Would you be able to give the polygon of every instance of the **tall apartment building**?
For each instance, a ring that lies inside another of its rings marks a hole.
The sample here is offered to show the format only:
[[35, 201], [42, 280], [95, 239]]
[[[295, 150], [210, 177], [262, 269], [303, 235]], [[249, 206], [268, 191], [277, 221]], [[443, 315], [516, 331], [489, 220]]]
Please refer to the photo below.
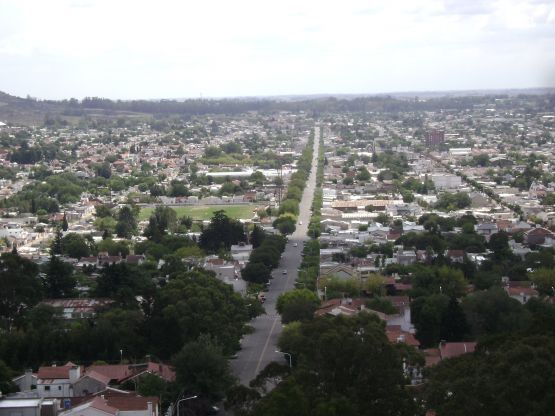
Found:
[[435, 130], [428, 131], [425, 136], [426, 142], [426, 146], [429, 147], [434, 147], [444, 142], [445, 136], [445, 132], [442, 130], [433, 129]]

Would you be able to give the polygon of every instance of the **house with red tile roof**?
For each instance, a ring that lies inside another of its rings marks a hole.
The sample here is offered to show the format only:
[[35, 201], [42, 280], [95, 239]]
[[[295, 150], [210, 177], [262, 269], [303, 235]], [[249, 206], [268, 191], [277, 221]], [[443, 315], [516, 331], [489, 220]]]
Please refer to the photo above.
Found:
[[73, 396], [73, 389], [72, 384], [81, 377], [82, 367], [70, 362], [69, 362], [62, 366], [40, 367], [37, 374], [37, 390], [39, 397], [46, 398], [56, 398], [69, 397]]

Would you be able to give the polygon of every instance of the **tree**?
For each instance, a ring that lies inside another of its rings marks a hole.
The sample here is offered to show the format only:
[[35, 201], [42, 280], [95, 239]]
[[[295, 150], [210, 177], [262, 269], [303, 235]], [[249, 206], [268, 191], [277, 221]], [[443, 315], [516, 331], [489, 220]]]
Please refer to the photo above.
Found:
[[214, 401], [222, 399], [225, 395], [228, 389], [232, 386], [233, 380], [228, 361], [224, 355], [222, 349], [213, 338], [207, 335], [201, 335], [197, 340], [186, 343], [178, 354], [174, 357], [173, 361], [176, 373], [176, 383], [187, 393], [200, 395]]
[[427, 347], [437, 346], [441, 338], [441, 324], [449, 302], [449, 298], [441, 294], [436, 294], [428, 296], [416, 298], [411, 304], [411, 318], [416, 330], [416, 335], [422, 346]]
[[143, 297], [147, 302], [153, 298], [155, 291], [155, 287], [149, 275], [142, 268], [124, 263], [120, 263], [105, 266], [97, 280], [97, 286], [94, 294], [99, 297], [106, 297], [114, 299], [119, 305], [129, 308], [138, 308], [137, 296]]
[[488, 246], [493, 252], [493, 258], [496, 260], [503, 260], [509, 258], [511, 258], [512, 254], [508, 244], [509, 238], [508, 233], [501, 231], [492, 235], [491, 235]]
[[150, 216], [148, 225], [145, 229], [144, 233], [147, 238], [155, 242], [160, 242], [164, 236], [169, 232], [174, 232], [177, 227], [177, 216], [175, 210], [169, 207], [162, 206], [158, 206]]
[[119, 210], [118, 215], [118, 221], [115, 228], [118, 237], [130, 239], [137, 231], [137, 223], [135, 215], [131, 207], [125, 206]]
[[91, 251], [90, 247], [86, 239], [82, 235], [75, 233], [68, 233], [63, 237], [61, 241], [62, 249], [62, 253], [67, 255], [70, 257], [79, 259], [80, 258], [89, 256]]
[[290, 213], [294, 215], [298, 215], [299, 213], [299, 203], [297, 200], [291, 199], [286, 199], [281, 202], [279, 209], [279, 214], [281, 214]]
[[278, 297], [276, 307], [277, 311], [282, 317], [282, 322], [286, 324], [292, 321], [302, 321], [311, 319], [314, 317], [314, 313], [320, 304], [320, 300], [314, 292], [307, 289], [297, 289], [283, 293]]
[[51, 250], [52, 254], [63, 254], [62, 239], [63, 236], [61, 230], [57, 228], [55, 233], [55, 237], [52, 243]]
[[535, 271], [529, 276], [534, 283], [540, 294], [545, 295], [551, 296], [555, 294], [555, 269], [549, 268], [541, 268]]
[[250, 237], [250, 241], [253, 246], [254, 249], [258, 248], [262, 243], [265, 239], [266, 235], [263, 229], [259, 226], [255, 224], [252, 231], [251, 232]]
[[289, 216], [279, 216], [273, 223], [274, 228], [276, 228], [283, 234], [292, 234], [296, 229], [296, 225], [294, 219]]
[[387, 314], [398, 314], [399, 310], [395, 307], [389, 299], [382, 297], [376, 297], [366, 302], [366, 307], [372, 310], [378, 311]]
[[389, 224], [391, 220], [391, 219], [388, 215], [384, 213], [380, 213], [376, 218], [376, 222], [381, 224], [385, 226]]
[[440, 195], [438, 201], [435, 205], [436, 208], [447, 211], [451, 211], [463, 209], [469, 207], [471, 204], [471, 200], [467, 193], [463, 192], [452, 193], [446, 192]]
[[421, 289], [429, 293], [441, 293], [449, 295], [447, 296], [461, 297], [466, 293], [467, 287], [467, 282], [462, 271], [460, 270], [445, 266], [443, 266], [438, 268], [424, 267], [419, 266], [415, 271], [413, 281], [413, 287], [416, 289]]
[[162, 359], [169, 357], [177, 352], [183, 344], [196, 340], [202, 333], [213, 337], [223, 349], [225, 354], [230, 354], [239, 348], [239, 339], [245, 332], [245, 324], [250, 319], [247, 305], [249, 301], [233, 291], [231, 286], [218, 280], [213, 273], [201, 270], [182, 273], [176, 276], [157, 292], [149, 322], [146, 329], [153, 352]]
[[27, 310], [34, 306], [42, 297], [42, 290], [40, 281], [37, 277], [38, 273], [38, 266], [33, 262], [23, 258], [16, 254], [8, 253], [3, 253], [0, 257], [0, 319], [5, 330], [10, 331], [15, 322], [16, 326]]
[[138, 394], [144, 397], [153, 396], [162, 398], [162, 401], [164, 404], [170, 399], [169, 394], [169, 388], [168, 383], [166, 380], [155, 374], [148, 373], [138, 378], [137, 391]]
[[363, 182], [367, 181], [371, 179], [371, 176], [369, 172], [366, 167], [362, 167], [356, 176], [357, 181], [361, 181]]
[[110, 238], [106, 238], [99, 242], [97, 248], [99, 252], [108, 252], [109, 255], [114, 256], [119, 256], [126, 257], [129, 253], [129, 247], [127, 241], [115, 241]]
[[108, 162], [104, 162], [104, 163], [96, 165], [95, 168], [97, 177], [102, 177], [108, 179], [111, 177], [112, 173], [110, 165]]
[[428, 382], [425, 387], [424, 398], [428, 406], [436, 410], [437, 414], [459, 416], [475, 414], [487, 416], [506, 415], [522, 415], [539, 416], [552, 413], [554, 395], [550, 380], [555, 379], [555, 342], [553, 337], [541, 336], [525, 337], [517, 336], [498, 339], [493, 343], [480, 344], [475, 353], [469, 354], [443, 361], [431, 369]]
[[68, 230], [69, 227], [65, 211], [64, 213], [62, 223], [62, 229], [64, 232]]
[[246, 241], [246, 236], [243, 225], [239, 221], [231, 219], [227, 216], [223, 210], [219, 210], [214, 213], [209, 226], [202, 231], [199, 242], [199, 246], [205, 251], [214, 253], [219, 251], [221, 249], [229, 250], [231, 245]]
[[6, 365], [4, 361], [0, 360], [0, 391], [4, 394], [14, 393], [18, 390], [17, 386], [13, 383], [12, 378], [14, 374], [13, 373], [10, 368]]
[[261, 399], [255, 408], [254, 414], [275, 415], [289, 414], [294, 415], [394, 415], [402, 416], [415, 414], [414, 403], [404, 386], [405, 382], [401, 369], [401, 359], [396, 350], [387, 339], [382, 325], [377, 317], [364, 312], [355, 317], [321, 317], [295, 325], [292, 331], [285, 330], [278, 343], [280, 350], [291, 353], [296, 364], [290, 375], [284, 374], [279, 385]]
[[495, 287], [486, 291], [476, 292], [465, 297], [461, 306], [465, 313], [468, 324], [474, 337], [491, 334], [508, 332], [526, 327], [530, 320], [530, 314], [517, 300], [510, 298], [502, 288]]
[[255, 262], [249, 261], [249, 263], [245, 266], [241, 272], [242, 277], [245, 281], [253, 283], [267, 283], [271, 278], [271, 269], [263, 263], [259, 262]]
[[440, 330], [440, 336], [441, 340], [445, 340], [451, 342], [456, 342], [463, 341], [469, 332], [469, 330], [465, 315], [456, 298], [455, 297], [451, 297], [441, 319]]
[[105, 205], [97, 205], [95, 208], [95, 216], [98, 218], [111, 217], [112, 215], [110, 208], [109, 208]]
[[46, 271], [43, 278], [43, 286], [45, 295], [50, 298], [59, 298], [72, 297], [75, 293], [75, 287], [77, 282], [73, 274], [73, 267], [69, 264], [60, 260], [57, 256], [51, 255], [50, 259], [46, 267]]

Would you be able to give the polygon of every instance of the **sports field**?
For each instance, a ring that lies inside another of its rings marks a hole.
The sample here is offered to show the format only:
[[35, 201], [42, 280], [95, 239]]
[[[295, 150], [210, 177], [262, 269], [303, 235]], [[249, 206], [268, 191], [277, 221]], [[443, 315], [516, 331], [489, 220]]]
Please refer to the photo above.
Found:
[[[181, 217], [188, 216], [195, 220], [208, 220], [212, 217], [214, 212], [220, 210], [224, 210], [228, 217], [236, 219], [251, 219], [253, 215], [253, 211], [260, 209], [261, 205], [249, 204], [243, 205], [211, 205], [189, 206], [170, 207], [175, 210], [178, 218]], [[144, 220], [148, 219], [154, 209], [155, 208], [142, 208], [139, 215], [139, 220]]]

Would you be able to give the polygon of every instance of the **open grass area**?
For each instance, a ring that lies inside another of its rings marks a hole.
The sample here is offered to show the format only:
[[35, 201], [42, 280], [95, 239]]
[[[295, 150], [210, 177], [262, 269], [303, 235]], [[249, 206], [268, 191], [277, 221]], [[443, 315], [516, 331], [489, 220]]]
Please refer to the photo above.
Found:
[[[239, 219], [251, 219], [253, 215], [253, 211], [262, 207], [260, 205], [252, 204], [247, 204], [243, 205], [211, 205], [189, 206], [170, 207], [176, 211], [178, 217], [188, 216], [195, 220], [208, 220], [212, 217], [214, 212], [223, 209], [230, 218]], [[154, 209], [155, 208], [142, 208], [139, 215], [139, 220], [144, 220], [148, 219]]]

